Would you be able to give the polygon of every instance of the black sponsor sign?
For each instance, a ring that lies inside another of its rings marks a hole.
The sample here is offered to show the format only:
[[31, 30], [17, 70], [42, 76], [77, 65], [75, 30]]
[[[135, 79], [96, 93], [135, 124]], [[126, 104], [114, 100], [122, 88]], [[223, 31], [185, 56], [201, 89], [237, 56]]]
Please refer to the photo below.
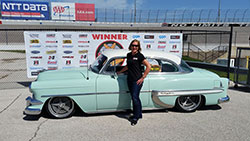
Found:
[[154, 35], [144, 35], [144, 39], [154, 39]]
[[172, 35], [171, 34], [170, 39], [180, 39], [180, 36], [178, 35]]

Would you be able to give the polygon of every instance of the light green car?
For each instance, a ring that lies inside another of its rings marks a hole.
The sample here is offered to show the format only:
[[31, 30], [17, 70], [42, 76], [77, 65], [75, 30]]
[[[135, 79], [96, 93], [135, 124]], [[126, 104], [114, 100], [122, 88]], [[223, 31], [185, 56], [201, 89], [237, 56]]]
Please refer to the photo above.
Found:
[[[126, 65], [126, 57], [127, 51], [120, 49], [111, 49], [103, 52], [90, 67], [86, 67], [70, 69], [57, 70], [41, 72], [36, 81], [31, 83], [30, 90], [33, 95], [31, 97], [26, 98], [27, 106], [24, 112], [27, 115], [39, 115], [44, 108], [52, 117], [59, 118], [65, 118], [70, 116], [74, 113], [76, 106], [86, 113], [108, 112], [115, 111], [119, 111], [128, 109], [132, 109], [131, 97], [127, 85], [127, 77], [126, 72], [122, 74], [117, 75], [116, 72]], [[221, 78], [214, 73], [201, 69], [189, 67], [183, 60], [177, 56], [163, 52], [151, 51], [144, 51], [142, 52], [151, 65], [151, 70], [144, 82], [140, 95], [143, 109], [171, 108], [175, 107], [179, 110], [189, 112], [194, 111], [203, 105], [214, 105], [229, 101], [229, 97], [227, 96], [228, 82], [228, 78]], [[145, 69], [143, 65], [141, 69]]]

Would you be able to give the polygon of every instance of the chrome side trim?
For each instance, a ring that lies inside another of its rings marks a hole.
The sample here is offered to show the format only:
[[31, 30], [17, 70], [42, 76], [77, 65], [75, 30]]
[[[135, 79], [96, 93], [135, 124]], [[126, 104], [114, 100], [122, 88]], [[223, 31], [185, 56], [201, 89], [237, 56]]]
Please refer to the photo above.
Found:
[[177, 90], [161, 91], [154, 90], [151, 92], [158, 93], [158, 96], [178, 96], [193, 95], [209, 94], [214, 94], [219, 93], [225, 91], [221, 88], [216, 88], [212, 89], [208, 89], [192, 90]]
[[153, 89], [152, 94], [151, 96], [154, 103], [162, 107], [167, 108], [172, 108], [176, 105], [170, 105], [165, 103], [159, 99], [159, 97], [166, 96], [182, 96], [193, 95], [210, 94], [214, 94], [218, 93], [223, 92], [223, 89], [219, 88], [215, 88], [213, 89], [196, 90], [181, 90], [173, 91], [175, 90], [163, 91], [158, 91], [154, 90]]
[[[74, 94], [65, 94], [51, 95], [43, 95], [40, 97], [48, 97], [63, 96], [76, 96], [91, 95], [101, 95], [105, 94], [103, 95], [108, 94], [129, 94], [129, 91], [122, 91], [120, 92], [107, 92], [93, 93], [88, 93]], [[152, 91], [150, 91], [142, 91], [139, 93], [148, 93]]]
[[167, 108], [173, 108], [174, 106], [175, 105], [170, 105], [163, 102], [159, 99], [159, 93], [156, 91], [152, 91], [152, 95], [151, 96], [154, 103], [162, 107]]
[[225, 102], [229, 102], [230, 101], [230, 97], [228, 96], [224, 97], [223, 97], [219, 99], [218, 100], [218, 104], [225, 103]]
[[[145, 93], [156, 92], [158, 93], [158, 96], [175, 96], [188, 95], [192, 95], [209, 94], [213, 94], [218, 93], [223, 91], [223, 89], [221, 88], [215, 88], [213, 89], [196, 90], [177, 90], [161, 91], [154, 90], [152, 91], [141, 91], [141, 93]], [[120, 92], [106, 92], [92, 93], [88, 93], [72, 94], [63, 94], [51, 95], [53, 94], [47, 95], [43, 95], [40, 97], [47, 97], [64, 96], [76, 96], [91, 95], [95, 95], [112, 94], [129, 94], [129, 91], [122, 91]]]

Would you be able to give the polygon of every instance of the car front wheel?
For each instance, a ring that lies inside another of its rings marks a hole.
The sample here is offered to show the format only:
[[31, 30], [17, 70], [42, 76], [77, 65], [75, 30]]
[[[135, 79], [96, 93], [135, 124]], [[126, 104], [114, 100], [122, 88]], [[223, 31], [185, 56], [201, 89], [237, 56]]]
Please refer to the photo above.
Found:
[[47, 106], [47, 110], [50, 115], [55, 118], [63, 118], [70, 117], [74, 112], [75, 111], [74, 104], [73, 100], [67, 97], [53, 97], [55, 98], [51, 98], [48, 102], [46, 108]]
[[196, 110], [200, 107], [202, 103], [202, 99], [201, 95], [196, 95], [194, 96], [181, 96], [177, 98], [176, 104], [176, 108], [181, 111], [188, 112], [192, 112]]

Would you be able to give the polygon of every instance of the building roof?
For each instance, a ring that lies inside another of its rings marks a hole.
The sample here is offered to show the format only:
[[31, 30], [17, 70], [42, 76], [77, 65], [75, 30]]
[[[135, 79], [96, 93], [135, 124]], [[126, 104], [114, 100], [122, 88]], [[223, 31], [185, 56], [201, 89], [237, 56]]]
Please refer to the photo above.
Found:
[[[160, 58], [170, 60], [174, 62], [179, 65], [181, 62], [181, 58], [176, 55], [168, 53], [161, 51], [147, 50], [143, 50], [141, 53], [147, 58]], [[129, 51], [130, 50], [124, 49], [109, 49], [102, 52], [102, 54], [104, 54], [107, 58], [108, 56], [108, 59], [115, 57], [126, 57], [126, 56]]]

